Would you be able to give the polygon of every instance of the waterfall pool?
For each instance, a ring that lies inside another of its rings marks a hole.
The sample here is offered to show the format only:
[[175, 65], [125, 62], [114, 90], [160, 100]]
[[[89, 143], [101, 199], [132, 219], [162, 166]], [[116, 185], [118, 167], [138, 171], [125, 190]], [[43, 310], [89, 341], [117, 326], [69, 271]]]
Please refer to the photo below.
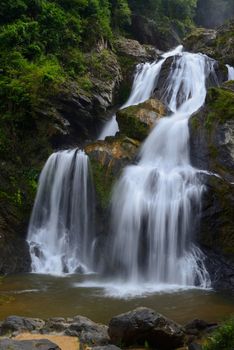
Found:
[[[0, 285], [0, 321], [10, 315], [45, 318], [54, 317], [71, 317], [77, 315], [81, 315], [86, 316], [96, 322], [108, 323], [112, 316], [128, 311], [140, 306], [149, 307], [182, 324], [196, 318], [204, 319], [211, 322], [222, 320], [234, 313], [234, 297], [230, 295], [210, 290], [194, 289], [177, 289], [173, 288], [163, 291], [163, 286], [159, 292], [138, 293], [138, 296], [127, 297], [123, 298], [124, 294], [117, 296], [112, 293], [114, 286], [106, 288], [98, 287], [98, 282], [95, 282], [95, 276], [90, 276], [72, 275], [64, 277], [56, 277], [48, 275], [26, 274], [7, 276], [1, 280]], [[122, 291], [126, 287], [122, 284]], [[89, 282], [92, 280], [93, 284]]]

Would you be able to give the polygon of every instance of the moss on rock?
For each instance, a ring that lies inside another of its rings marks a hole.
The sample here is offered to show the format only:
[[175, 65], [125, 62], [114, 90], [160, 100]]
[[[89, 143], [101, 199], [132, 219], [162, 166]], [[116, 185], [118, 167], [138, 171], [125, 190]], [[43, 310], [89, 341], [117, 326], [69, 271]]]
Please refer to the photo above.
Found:
[[154, 99], [150, 99], [145, 102], [139, 104], [135, 106], [131, 106], [118, 111], [117, 114], [117, 120], [119, 125], [120, 133], [128, 136], [128, 137], [136, 139], [141, 141], [146, 138], [158, 119], [166, 114], [166, 109], [164, 105], [158, 100]]
[[95, 185], [98, 201], [103, 209], [106, 209], [108, 207], [114, 183], [119, 176], [124, 166], [125, 166], [129, 163], [131, 163], [136, 155], [139, 144], [139, 142], [126, 137], [122, 137], [118, 138], [109, 137], [104, 141], [99, 141], [90, 144], [85, 147], [85, 151], [89, 156], [92, 171], [93, 175], [93, 180]]

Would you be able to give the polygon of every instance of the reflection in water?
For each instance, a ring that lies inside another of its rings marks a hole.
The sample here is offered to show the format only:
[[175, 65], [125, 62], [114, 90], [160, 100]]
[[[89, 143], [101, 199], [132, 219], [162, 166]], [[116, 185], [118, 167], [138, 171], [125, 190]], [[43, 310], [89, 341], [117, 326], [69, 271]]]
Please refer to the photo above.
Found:
[[102, 287], [81, 287], [82, 283], [89, 284], [84, 280], [90, 277], [74, 275], [62, 278], [42, 275], [29, 274], [25, 275], [9, 276], [5, 277], [0, 285], [0, 295], [13, 296], [12, 301], [2, 304], [0, 308], [0, 320], [14, 314], [22, 316], [46, 318], [60, 316], [67, 317], [71, 317], [79, 314], [88, 317], [97, 322], [107, 323], [112, 316], [125, 312], [140, 306], [144, 306], [152, 308], [170, 318], [182, 324], [192, 319], [199, 318], [209, 321], [216, 321], [221, 320], [234, 312], [234, 298], [217, 292], [202, 290], [192, 290], [162, 293], [162, 292], [126, 299], [120, 299], [109, 296], [105, 298]]

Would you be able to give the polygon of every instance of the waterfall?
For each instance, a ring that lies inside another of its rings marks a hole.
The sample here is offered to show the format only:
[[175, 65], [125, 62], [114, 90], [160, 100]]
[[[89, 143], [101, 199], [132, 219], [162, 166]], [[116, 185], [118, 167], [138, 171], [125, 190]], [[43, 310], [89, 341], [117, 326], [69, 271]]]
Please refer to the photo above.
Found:
[[226, 66], [228, 69], [228, 80], [234, 80], [234, 67], [231, 66], [227, 64]]
[[[140, 159], [137, 165], [127, 166], [124, 171], [114, 190], [111, 207], [112, 217], [112, 230], [108, 248], [110, 266], [122, 279], [139, 285], [144, 282], [158, 284], [210, 287], [210, 278], [204, 264], [205, 257], [201, 251], [195, 244], [193, 238], [193, 230], [198, 219], [202, 194], [204, 187], [199, 179], [198, 170], [191, 166], [189, 154], [189, 134], [188, 123], [189, 117], [203, 105], [206, 95], [206, 82], [209, 76], [214, 74], [215, 61], [202, 54], [183, 53], [173, 52], [174, 60], [168, 77], [165, 82], [165, 90], [164, 99], [172, 113], [166, 117], [160, 119], [153, 130], [144, 143], [140, 152]], [[168, 55], [166, 54], [159, 62], [155, 63], [154, 69], [157, 74]], [[141, 85], [144, 90], [146, 82]]]
[[[120, 109], [123, 109], [130, 106], [136, 105], [145, 101], [150, 98], [157, 84], [157, 81], [160, 74], [161, 68], [166, 59], [167, 58], [173, 56], [182, 52], [183, 46], [181, 45], [175, 49], [163, 54], [159, 62], [156, 61], [152, 63], [146, 62], [147, 63], [137, 65], [136, 69], [136, 73], [134, 79], [131, 92], [129, 97], [127, 101], [122, 105]], [[118, 124], [116, 120], [116, 115], [115, 113], [105, 125], [98, 138], [100, 140], [104, 140], [108, 136], [114, 136], [119, 131]]]
[[37, 273], [56, 274], [60, 275], [64, 273], [85, 272], [92, 270], [93, 265], [92, 261], [91, 246], [94, 236], [93, 220], [94, 208], [94, 196], [88, 158], [82, 151], [76, 149], [57, 152], [52, 154], [47, 161], [40, 176], [38, 190], [30, 221], [28, 233], [28, 240], [32, 261], [32, 271]]

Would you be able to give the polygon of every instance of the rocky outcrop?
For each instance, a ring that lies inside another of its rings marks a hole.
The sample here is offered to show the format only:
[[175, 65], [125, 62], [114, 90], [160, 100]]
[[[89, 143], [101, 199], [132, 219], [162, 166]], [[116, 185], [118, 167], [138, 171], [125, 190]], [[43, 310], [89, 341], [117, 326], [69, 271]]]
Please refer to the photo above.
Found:
[[207, 266], [211, 274], [214, 285], [219, 288], [234, 289], [234, 185], [234, 119], [234, 92], [229, 88], [229, 84], [225, 84], [222, 88], [213, 88], [209, 90], [206, 101], [205, 107], [196, 115], [190, 119], [190, 130], [191, 156], [192, 164], [198, 168], [209, 172], [200, 174], [206, 187], [203, 197], [200, 228], [197, 234], [197, 240], [206, 251], [207, 257]]
[[150, 347], [164, 350], [175, 349], [183, 345], [184, 341], [184, 332], [182, 327], [151, 309], [141, 307], [129, 312], [113, 317], [109, 324], [109, 333], [111, 342], [115, 344], [121, 344], [125, 346], [132, 346], [139, 345], [144, 346], [146, 343]]
[[204, 53], [220, 61], [221, 63], [226, 64], [234, 65], [234, 35], [233, 37], [234, 29], [234, 20], [231, 21], [215, 30], [210, 29], [196, 28], [184, 41], [184, 45], [186, 49], [191, 51]]
[[135, 14], [133, 13], [132, 17], [132, 21], [131, 30], [135, 38], [141, 43], [153, 45], [161, 50], [167, 50], [174, 46], [178, 45], [182, 42], [177, 32], [173, 28], [166, 25], [163, 31], [159, 28], [158, 24], [152, 19], [146, 17], [139, 14]]
[[122, 109], [117, 112], [117, 120], [119, 125], [120, 133], [128, 136], [135, 139], [142, 141], [147, 137], [150, 131], [154, 126], [157, 120], [166, 114], [166, 109], [164, 105], [158, 100], [154, 99], [150, 99], [142, 103], [135, 106], [132, 106]]

